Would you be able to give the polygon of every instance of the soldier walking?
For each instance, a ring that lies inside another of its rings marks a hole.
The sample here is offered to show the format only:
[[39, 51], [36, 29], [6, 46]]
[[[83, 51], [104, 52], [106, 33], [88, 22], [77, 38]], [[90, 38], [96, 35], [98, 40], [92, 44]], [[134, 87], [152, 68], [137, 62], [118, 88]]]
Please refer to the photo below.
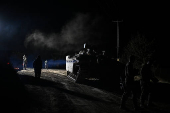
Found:
[[[156, 82], [157, 84], [158, 80], [156, 77], [154, 77], [151, 67], [152, 69], [152, 65], [151, 61], [148, 61], [143, 67], [141, 71], [141, 75], [142, 77], [140, 82], [141, 86], [141, 95], [140, 100], [141, 104], [139, 105], [143, 108], [144, 107], [144, 103], [147, 97], [148, 97], [148, 101], [147, 106], [153, 105], [152, 104], [151, 96], [154, 85]], [[151, 83], [150, 80], [152, 80], [154, 84]]]
[[128, 110], [127, 109], [125, 105], [127, 100], [131, 93], [133, 94], [133, 99], [134, 109], [137, 110], [138, 110], [137, 101], [135, 85], [134, 76], [136, 75], [135, 71], [136, 73], [136, 70], [133, 65], [135, 60], [135, 57], [134, 56], [130, 56], [129, 61], [126, 65], [125, 68], [125, 81], [124, 92], [122, 96], [121, 104], [120, 109]]
[[35, 74], [35, 78], [40, 78], [41, 74], [42, 65], [42, 61], [40, 56], [37, 57], [37, 58], [33, 63], [34, 70]]

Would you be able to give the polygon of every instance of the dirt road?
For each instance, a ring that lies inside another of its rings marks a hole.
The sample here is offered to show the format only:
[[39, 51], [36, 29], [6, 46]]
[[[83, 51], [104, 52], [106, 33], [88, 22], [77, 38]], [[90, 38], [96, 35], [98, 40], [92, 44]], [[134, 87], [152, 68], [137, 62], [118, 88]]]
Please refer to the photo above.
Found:
[[[75, 83], [69, 79], [67, 78], [65, 70], [52, 69], [47, 70], [45, 69], [42, 70], [42, 75], [40, 80], [35, 80], [34, 75], [33, 69], [28, 68], [30, 69], [24, 70], [22, 70], [18, 72], [19, 76], [25, 87], [27, 94], [25, 101], [24, 106], [23, 112], [28, 113], [114, 113], [122, 113], [127, 112], [119, 109], [121, 97], [121, 95], [116, 93], [111, 92], [90, 86]], [[164, 104], [158, 102], [154, 103], [156, 106], [151, 108], [147, 108], [136, 112], [142, 113], [141, 112], [149, 113], [153, 112], [155, 113], [170, 112], [170, 104]], [[133, 107], [132, 101], [130, 98], [127, 103], [127, 107], [131, 110], [129, 112], [134, 112], [132, 105]]]

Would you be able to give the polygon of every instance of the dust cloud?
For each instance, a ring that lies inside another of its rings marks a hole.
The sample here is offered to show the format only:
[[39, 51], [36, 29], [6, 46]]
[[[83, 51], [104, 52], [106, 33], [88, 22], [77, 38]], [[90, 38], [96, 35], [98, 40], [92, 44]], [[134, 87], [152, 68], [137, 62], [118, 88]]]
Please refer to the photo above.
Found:
[[74, 50], [75, 51], [80, 50], [80, 48], [83, 48], [83, 44], [87, 42], [89, 42], [95, 45], [96, 43], [97, 45], [99, 40], [100, 41], [101, 36], [101, 32], [97, 29], [99, 25], [99, 22], [101, 22], [101, 17], [97, 16], [93, 16], [89, 14], [85, 14], [79, 13], [80, 14], [76, 14], [74, 18], [67, 23], [67, 24], [62, 27], [60, 32], [58, 33], [45, 33], [39, 30], [36, 30], [30, 34], [25, 38], [24, 44], [27, 49], [29, 47], [40, 48], [44, 49], [42, 48], [54, 49], [60, 51], [62, 48], [62, 51], [66, 52]]

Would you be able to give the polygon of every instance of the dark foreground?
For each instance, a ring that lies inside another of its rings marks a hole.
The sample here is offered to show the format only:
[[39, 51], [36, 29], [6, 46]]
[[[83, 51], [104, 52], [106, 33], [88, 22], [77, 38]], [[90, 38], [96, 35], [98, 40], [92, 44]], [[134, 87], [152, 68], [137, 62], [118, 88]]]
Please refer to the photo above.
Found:
[[114, 90], [114, 88], [110, 85], [104, 86], [104, 84], [101, 85], [98, 81], [87, 81], [83, 84], [78, 84], [74, 82], [67, 78], [65, 70], [58, 70], [52, 69], [48, 70], [42, 69], [42, 75], [40, 80], [36, 80], [34, 77], [33, 69], [28, 69], [26, 70], [18, 71], [19, 79], [16, 76], [15, 80], [8, 77], [4, 78], [1, 83], [1, 90], [2, 90], [0, 95], [1, 99], [1, 110], [5, 110], [5, 112], [9, 112], [28, 113], [88, 113], [122, 113], [126, 112], [149, 113], [166, 113], [170, 112], [170, 106], [169, 102], [170, 100], [169, 93], [168, 89], [170, 89], [170, 84], [160, 83], [158, 84], [153, 98], [154, 100], [154, 106], [137, 111], [133, 111], [133, 104], [131, 98], [127, 102], [127, 106], [129, 109], [129, 111], [124, 111], [119, 109], [121, 98], [122, 93], [118, 90]]

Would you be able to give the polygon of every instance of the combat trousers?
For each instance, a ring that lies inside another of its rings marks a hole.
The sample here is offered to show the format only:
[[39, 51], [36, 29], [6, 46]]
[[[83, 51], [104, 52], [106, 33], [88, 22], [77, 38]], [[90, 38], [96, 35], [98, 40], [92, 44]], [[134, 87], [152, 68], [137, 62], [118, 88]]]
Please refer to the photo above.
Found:
[[45, 68], [46, 69], [48, 69], [48, 65], [46, 63]]
[[35, 78], [40, 78], [41, 74], [41, 69], [34, 69], [35, 74]]
[[140, 98], [141, 106], [144, 106], [145, 101], [147, 98], [148, 102], [147, 104], [150, 105], [152, 102], [152, 97], [151, 99], [152, 95], [151, 97], [152, 93], [152, 87], [151, 83], [145, 83], [141, 81], [141, 94]]
[[23, 63], [23, 69], [25, 69], [26, 71], [27, 65], [26, 63], [25, 63]]
[[121, 107], [125, 107], [126, 102], [128, 98], [131, 94], [132, 92], [133, 96], [133, 100], [134, 108], [137, 108], [137, 97], [134, 85], [125, 85], [125, 89], [123, 94], [122, 97], [121, 103]]

